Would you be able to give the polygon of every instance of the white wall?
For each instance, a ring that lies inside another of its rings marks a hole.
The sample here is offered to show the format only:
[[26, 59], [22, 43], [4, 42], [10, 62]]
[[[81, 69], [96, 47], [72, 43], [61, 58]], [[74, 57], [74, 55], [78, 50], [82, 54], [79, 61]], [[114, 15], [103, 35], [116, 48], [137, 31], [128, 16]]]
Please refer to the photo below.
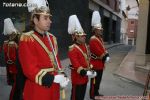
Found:
[[128, 18], [131, 19], [138, 19], [138, 15], [139, 11], [138, 5], [136, 1], [137, 0], [126, 0], [126, 4], [128, 7], [128, 4], [131, 9], [128, 11]]

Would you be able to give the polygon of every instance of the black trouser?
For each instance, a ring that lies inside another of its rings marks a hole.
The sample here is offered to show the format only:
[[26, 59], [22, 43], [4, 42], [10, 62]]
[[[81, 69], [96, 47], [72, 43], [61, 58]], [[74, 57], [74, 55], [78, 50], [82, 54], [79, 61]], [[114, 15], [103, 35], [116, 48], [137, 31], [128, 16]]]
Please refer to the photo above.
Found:
[[94, 97], [99, 95], [99, 91], [98, 93], [100, 85], [102, 78], [103, 70], [94, 70], [97, 72], [97, 76], [96, 77], [91, 79], [90, 88], [90, 98], [94, 98]]
[[17, 76], [16, 83], [16, 87], [14, 93], [13, 100], [23, 100], [23, 92], [26, 79], [24, 75], [20, 74], [18, 75]]
[[23, 92], [26, 79], [25, 74], [24, 76], [23, 72], [20, 62], [18, 58], [18, 52], [17, 55], [16, 62], [17, 72], [18, 70], [16, 77], [16, 87], [14, 93], [13, 100], [23, 100]]
[[86, 84], [80, 85], [72, 85], [72, 91], [71, 96], [71, 100], [84, 100], [86, 90], [87, 82]]
[[6, 64], [7, 76], [7, 84], [13, 86], [15, 80], [16, 74], [12, 73], [10, 73], [9, 68], [8, 64], [7, 66]]

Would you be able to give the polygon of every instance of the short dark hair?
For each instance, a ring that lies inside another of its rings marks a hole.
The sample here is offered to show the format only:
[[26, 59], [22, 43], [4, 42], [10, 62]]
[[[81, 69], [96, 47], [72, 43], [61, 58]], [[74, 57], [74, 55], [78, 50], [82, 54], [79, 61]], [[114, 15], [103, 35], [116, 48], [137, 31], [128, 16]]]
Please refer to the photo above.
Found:
[[51, 15], [50, 12], [49, 8], [45, 7], [41, 6], [43, 7], [37, 8], [36, 8], [32, 11], [31, 16], [30, 23], [30, 27], [31, 29], [34, 28], [35, 24], [33, 20], [35, 18], [37, 18], [39, 20], [40, 19], [40, 15], [42, 15], [39, 13], [45, 12]]
[[35, 18], [37, 18], [38, 21], [40, 18], [40, 14], [35, 14], [31, 16], [30, 23], [30, 28], [33, 29], [35, 25], [34, 21], [32, 20]]

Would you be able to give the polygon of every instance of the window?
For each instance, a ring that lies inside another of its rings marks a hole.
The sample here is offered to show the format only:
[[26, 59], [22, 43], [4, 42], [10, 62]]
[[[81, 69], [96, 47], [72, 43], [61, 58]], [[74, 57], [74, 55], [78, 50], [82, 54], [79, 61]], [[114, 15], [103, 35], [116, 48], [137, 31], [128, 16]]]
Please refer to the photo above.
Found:
[[131, 24], [134, 24], [134, 21], [131, 21]]

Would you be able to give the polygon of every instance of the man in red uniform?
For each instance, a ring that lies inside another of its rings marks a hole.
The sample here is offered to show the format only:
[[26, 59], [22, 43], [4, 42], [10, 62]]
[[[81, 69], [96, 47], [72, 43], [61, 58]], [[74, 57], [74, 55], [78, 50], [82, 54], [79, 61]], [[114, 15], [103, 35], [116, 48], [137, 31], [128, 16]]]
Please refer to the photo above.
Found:
[[[17, 43], [12, 39], [10, 39], [5, 41], [4, 42], [3, 47], [5, 58], [6, 63], [7, 77], [7, 81], [8, 85], [13, 85], [13, 84], [15, 80], [15, 78], [17, 71], [15, 63], [16, 57], [16, 51], [18, 47]], [[11, 37], [10, 35], [9, 37]]]
[[18, 33], [15, 28], [10, 18], [6, 18], [4, 21], [4, 35], [7, 35], [9, 38], [9, 40], [4, 41], [3, 47], [6, 64], [7, 76], [7, 81], [8, 85], [12, 85], [12, 87], [9, 100], [14, 100], [12, 99], [13, 97], [16, 85], [16, 77], [17, 73], [16, 62], [16, 55], [18, 46], [17, 42], [18, 44]]
[[19, 48], [19, 59], [24, 73], [27, 79], [25, 84], [24, 91], [23, 99], [26, 100], [59, 100], [60, 98], [60, 86], [65, 87], [68, 83], [68, 78], [65, 77], [64, 74], [58, 73], [60, 72], [62, 67], [61, 66], [60, 61], [58, 57], [58, 49], [56, 37], [47, 31], [51, 28], [50, 27], [52, 22], [50, 18], [51, 14], [49, 9], [46, 5], [46, 1], [44, 0], [28, 0], [27, 4], [32, 5], [38, 5], [34, 8], [35, 7], [28, 8], [29, 11], [31, 11], [31, 22], [34, 28], [33, 31], [28, 32], [23, 34], [20, 39]]
[[86, 34], [84, 32], [76, 15], [73, 15], [69, 17], [68, 31], [72, 36], [72, 37], [74, 44], [69, 47], [69, 51], [68, 55], [70, 59], [72, 65], [71, 70], [72, 89], [71, 100], [84, 100], [85, 92], [86, 92], [86, 88], [88, 80], [88, 76], [90, 77], [94, 77], [96, 76], [96, 72], [90, 71], [89, 54], [87, 46], [85, 42], [86, 36]]
[[109, 60], [109, 55], [107, 51], [104, 46], [104, 43], [102, 38], [102, 34], [103, 28], [102, 28], [100, 15], [98, 11], [94, 11], [92, 17], [92, 24], [91, 22], [93, 30], [93, 35], [90, 39], [89, 45], [90, 47], [91, 57], [90, 61], [93, 66], [93, 71], [94, 69], [97, 73], [97, 76], [96, 77], [91, 79], [90, 94], [90, 98], [94, 99], [95, 96], [101, 96], [101, 94], [99, 94], [99, 89], [102, 77], [104, 66], [105, 62]]

